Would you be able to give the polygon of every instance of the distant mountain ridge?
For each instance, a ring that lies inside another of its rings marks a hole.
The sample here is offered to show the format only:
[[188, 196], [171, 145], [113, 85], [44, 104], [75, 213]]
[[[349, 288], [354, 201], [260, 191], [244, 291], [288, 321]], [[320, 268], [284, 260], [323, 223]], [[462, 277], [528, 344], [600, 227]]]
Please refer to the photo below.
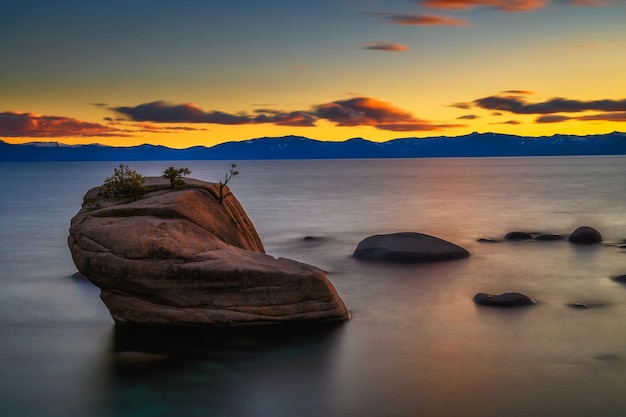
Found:
[[71, 161], [134, 161], [157, 160], [237, 160], [268, 159], [335, 159], [465, 157], [528, 156], [609, 155], [626, 155], [626, 132], [614, 132], [607, 134], [583, 136], [567, 135], [558, 135], [539, 137], [528, 137], [491, 133], [476, 133], [455, 137], [403, 138], [382, 142], [374, 142], [360, 138], [355, 138], [340, 142], [321, 141], [299, 136], [267, 137], [219, 144], [212, 147], [197, 146], [183, 149], [175, 149], [157, 145], [143, 145], [128, 147], [115, 147], [98, 144], [82, 145], [67, 145], [56, 142], [33, 142], [15, 145], [0, 140], [0, 162]]

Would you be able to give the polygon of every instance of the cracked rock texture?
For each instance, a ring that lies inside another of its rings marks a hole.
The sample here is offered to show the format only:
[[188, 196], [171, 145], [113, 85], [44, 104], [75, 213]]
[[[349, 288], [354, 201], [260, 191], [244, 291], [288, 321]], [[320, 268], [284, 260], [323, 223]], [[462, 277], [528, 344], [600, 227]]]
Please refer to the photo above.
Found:
[[149, 176], [144, 185], [147, 192], [138, 201], [102, 200], [95, 210], [93, 201], [98, 199], [99, 187], [89, 190], [84, 198], [83, 206], [71, 222], [68, 244], [74, 261], [80, 273], [101, 289], [101, 297], [116, 323], [134, 325], [169, 325], [216, 326], [265, 324], [286, 322], [348, 320], [349, 312], [322, 269], [292, 260], [266, 255], [261, 241], [251, 221], [234, 195], [228, 194], [221, 205], [217, 200], [220, 185], [187, 178], [182, 189], [172, 189], [168, 180]]

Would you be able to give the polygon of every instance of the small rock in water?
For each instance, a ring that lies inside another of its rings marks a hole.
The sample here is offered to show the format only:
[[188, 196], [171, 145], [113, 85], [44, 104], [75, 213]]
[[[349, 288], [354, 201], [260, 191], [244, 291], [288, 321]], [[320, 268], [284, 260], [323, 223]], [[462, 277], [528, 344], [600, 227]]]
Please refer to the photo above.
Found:
[[572, 303], [567, 305], [569, 306], [576, 309], [588, 309], [591, 307], [587, 304], [583, 303]]
[[525, 232], [514, 231], [506, 234], [505, 237], [506, 240], [532, 240], [533, 236], [529, 233]]
[[599, 231], [591, 227], [585, 226], [581, 226], [571, 233], [568, 239], [569, 242], [579, 244], [593, 244], [602, 242], [602, 237]]
[[483, 243], [496, 243], [500, 242], [499, 240], [488, 238], [480, 238], [476, 241]]
[[536, 304], [535, 300], [523, 294], [516, 292], [510, 292], [496, 295], [493, 294], [481, 293], [476, 294], [473, 299], [477, 304], [483, 305], [505, 307], [510, 307]]
[[560, 235], [556, 234], [541, 234], [536, 237], [535, 240], [542, 241], [550, 241], [561, 240], [564, 238]]
[[614, 278], [613, 277], [614, 281], [616, 281], [622, 283], [626, 283], [626, 275], [621, 275]]

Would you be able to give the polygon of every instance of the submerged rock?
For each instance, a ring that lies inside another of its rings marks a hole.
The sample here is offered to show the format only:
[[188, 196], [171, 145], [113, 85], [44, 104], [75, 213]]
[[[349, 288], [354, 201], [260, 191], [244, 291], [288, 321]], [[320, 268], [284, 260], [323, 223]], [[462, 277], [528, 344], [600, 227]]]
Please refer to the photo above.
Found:
[[541, 234], [537, 236], [536, 235], [535, 240], [542, 241], [552, 241], [563, 240], [563, 236], [562, 236], [558, 234]]
[[292, 260], [268, 256], [252, 223], [236, 198], [230, 193], [219, 203], [219, 185], [185, 178], [185, 188], [172, 189], [168, 180], [161, 178], [146, 178], [146, 193], [137, 202], [104, 200], [96, 210], [89, 210], [100, 189], [95, 187], [86, 194], [82, 208], [71, 222], [68, 244], [74, 261], [79, 271], [101, 289], [101, 298], [118, 324], [150, 325], [192, 325], [213, 326], [342, 320], [349, 320], [349, 312], [323, 271], [319, 268]]
[[506, 240], [531, 240], [533, 239], [533, 235], [529, 233], [525, 232], [514, 231], [506, 234], [505, 237]]
[[358, 259], [365, 260], [400, 262], [425, 262], [451, 260], [468, 257], [469, 253], [467, 250], [457, 245], [439, 238], [424, 234], [412, 232], [397, 233], [371, 236], [361, 241], [353, 253], [353, 257]]
[[499, 243], [500, 241], [496, 239], [488, 238], [479, 238], [477, 241], [481, 243]]
[[626, 283], [626, 275], [621, 275], [613, 278], [614, 281], [622, 283]]
[[473, 299], [475, 303], [482, 305], [505, 307], [510, 307], [536, 304], [535, 300], [523, 294], [516, 292], [509, 292], [497, 295], [483, 293], [479, 293], [475, 295]]
[[585, 226], [581, 226], [571, 233], [568, 239], [569, 242], [579, 244], [592, 244], [601, 243], [603, 239], [599, 231], [591, 227]]
[[589, 309], [590, 307], [589, 305], [585, 303], [575, 302], [576, 303], [571, 303], [567, 305], [570, 307], [576, 309]]

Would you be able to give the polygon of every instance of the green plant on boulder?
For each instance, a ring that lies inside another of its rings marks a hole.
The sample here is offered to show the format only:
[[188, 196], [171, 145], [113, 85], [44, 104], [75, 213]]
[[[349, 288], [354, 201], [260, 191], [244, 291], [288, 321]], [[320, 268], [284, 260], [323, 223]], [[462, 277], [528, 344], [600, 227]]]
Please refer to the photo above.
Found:
[[219, 196], [218, 201], [221, 205], [224, 198], [232, 193], [228, 189], [225, 193], [226, 184], [235, 176], [240, 173], [236, 170], [237, 165], [235, 163], [231, 163], [231, 167], [229, 171], [225, 174], [224, 181], [220, 180], [219, 183]]
[[102, 196], [106, 198], [116, 198], [127, 199], [133, 201], [138, 200], [144, 192], [143, 184], [146, 178], [131, 169], [126, 165], [121, 164], [116, 168], [114, 170], [114, 174], [110, 177], [106, 178], [101, 189]]
[[187, 168], [181, 168], [177, 169], [171, 166], [164, 171], [163, 177], [170, 180], [171, 186], [173, 188], [177, 188], [181, 187], [185, 184], [182, 176], [190, 174], [192, 172]]

